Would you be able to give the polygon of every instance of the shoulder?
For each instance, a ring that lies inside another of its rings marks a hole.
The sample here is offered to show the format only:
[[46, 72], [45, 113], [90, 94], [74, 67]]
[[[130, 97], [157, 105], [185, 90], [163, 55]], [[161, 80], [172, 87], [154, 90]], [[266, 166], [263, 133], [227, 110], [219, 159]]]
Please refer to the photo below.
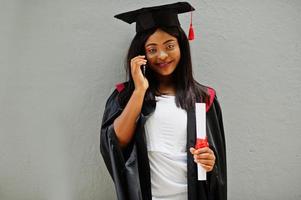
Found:
[[113, 89], [110, 95], [107, 100], [107, 102], [111, 102], [112, 101], [117, 100], [118, 97], [120, 93], [122, 93], [124, 91], [128, 84], [128, 82], [119, 82], [121, 83], [116, 83], [114, 88], [113, 86]]
[[105, 105], [104, 116], [103, 118], [106, 122], [106, 119], [109, 119], [121, 110], [123, 109], [123, 108], [120, 103], [120, 93], [126, 88], [127, 82], [122, 82], [124, 83], [119, 83], [115, 84], [115, 86], [106, 101]]
[[118, 93], [122, 93], [120, 92], [124, 91], [124, 89], [128, 86], [129, 82], [127, 80], [126, 82], [122, 82], [118, 83], [115, 84], [115, 88]]
[[115, 87], [113, 87], [113, 90], [107, 99], [106, 106], [107, 107], [112, 107], [110, 106], [117, 107], [123, 107], [122, 104], [122, 102], [120, 100], [121, 96], [123, 96], [126, 92], [126, 88], [128, 88], [128, 82], [120, 82], [115, 84]]
[[209, 111], [213, 104], [213, 103], [216, 99], [216, 90], [212, 87], [198, 83], [199, 82], [195, 81], [196, 85], [197, 88], [205, 92], [208, 98], [207, 97], [206, 104], [206, 111]]

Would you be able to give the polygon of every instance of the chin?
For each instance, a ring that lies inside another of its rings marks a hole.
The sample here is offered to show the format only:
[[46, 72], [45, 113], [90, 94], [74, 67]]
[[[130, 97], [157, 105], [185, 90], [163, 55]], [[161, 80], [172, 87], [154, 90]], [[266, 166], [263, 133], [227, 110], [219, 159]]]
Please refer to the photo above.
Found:
[[156, 71], [156, 74], [162, 77], [168, 77], [172, 76], [175, 70], [171, 70], [163, 71], [159, 70], [161, 71]]
[[153, 71], [157, 74], [161, 76], [169, 76], [173, 74], [176, 68], [176, 66], [171, 66], [167, 68], [165, 68], [153, 67]]

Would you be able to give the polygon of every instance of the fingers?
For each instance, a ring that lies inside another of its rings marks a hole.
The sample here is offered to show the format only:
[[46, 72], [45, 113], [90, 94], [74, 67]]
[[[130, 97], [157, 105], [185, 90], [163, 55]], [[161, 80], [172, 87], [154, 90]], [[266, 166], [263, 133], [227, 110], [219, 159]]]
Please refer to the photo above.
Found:
[[196, 159], [211, 160], [215, 160], [215, 158], [214, 154], [207, 153], [204, 153], [200, 154], [194, 155], [195, 160]]
[[193, 154], [195, 159], [210, 160], [214, 160], [214, 162], [216, 158], [213, 151], [208, 147], [201, 148], [196, 150], [195, 148], [191, 147], [190, 150], [191, 153]]
[[213, 166], [215, 162], [214, 160], [209, 160], [199, 159], [195, 158], [194, 160], [196, 163], [200, 163], [201, 164]]
[[204, 164], [210, 164], [210, 165], [215, 163], [215, 159], [216, 159], [214, 155], [210, 154], [206, 155], [199, 154], [201, 155], [194, 155], [194, 160], [197, 162]]
[[137, 76], [142, 76], [142, 71], [141, 73], [140, 67], [141, 65], [145, 65], [147, 62], [147, 60], [146, 60], [144, 55], [140, 56], [137, 56], [131, 59], [131, 64], [130, 62], [132, 74], [134, 77]]
[[191, 146], [190, 151], [193, 155], [194, 154], [209, 153], [215, 154], [214, 153], [209, 147], [207, 147], [196, 149], [192, 147]]
[[131, 59], [131, 64], [138, 63], [136, 62], [141, 62], [141, 61], [146, 63], [148, 61], [146, 60], [144, 55], [141, 56], [137, 56]]
[[204, 160], [194, 160], [195, 163], [203, 167], [206, 171], [207, 172], [209, 172], [213, 170], [215, 163], [214, 161], [210, 160], [211, 161], [207, 160], [208, 161]]
[[191, 146], [190, 151], [193, 155], [194, 159], [194, 162], [201, 165], [207, 172], [212, 170], [215, 163], [216, 158], [213, 151], [208, 147], [201, 148], [199, 149], [195, 149], [193, 146], [192, 148]]
[[143, 75], [141, 67], [142, 65], [146, 65], [147, 61], [144, 55], [140, 55], [131, 59], [130, 64], [130, 68], [132, 77], [135, 85], [135, 89], [146, 91], [149, 86], [147, 78]]
[[209, 172], [213, 170], [213, 166], [208, 165], [200, 164], [206, 171], [207, 172]]

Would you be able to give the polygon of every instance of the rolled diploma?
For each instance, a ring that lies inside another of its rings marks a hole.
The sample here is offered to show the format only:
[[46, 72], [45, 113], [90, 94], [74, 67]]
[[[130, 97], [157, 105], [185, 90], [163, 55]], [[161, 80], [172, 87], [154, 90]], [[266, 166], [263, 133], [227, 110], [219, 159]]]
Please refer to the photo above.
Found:
[[[206, 139], [206, 104], [204, 103], [196, 103], [195, 107], [196, 119], [196, 132], [197, 138], [195, 139]], [[198, 180], [206, 180], [206, 170], [199, 164], [197, 165], [198, 171]]]

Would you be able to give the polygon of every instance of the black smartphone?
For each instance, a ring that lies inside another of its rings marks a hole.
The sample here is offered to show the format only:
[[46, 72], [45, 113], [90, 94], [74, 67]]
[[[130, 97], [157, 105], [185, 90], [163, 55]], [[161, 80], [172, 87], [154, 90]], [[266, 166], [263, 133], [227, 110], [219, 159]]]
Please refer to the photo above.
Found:
[[147, 64], [143, 65], [141, 65], [141, 66], [142, 73], [145, 77], [146, 73]]

